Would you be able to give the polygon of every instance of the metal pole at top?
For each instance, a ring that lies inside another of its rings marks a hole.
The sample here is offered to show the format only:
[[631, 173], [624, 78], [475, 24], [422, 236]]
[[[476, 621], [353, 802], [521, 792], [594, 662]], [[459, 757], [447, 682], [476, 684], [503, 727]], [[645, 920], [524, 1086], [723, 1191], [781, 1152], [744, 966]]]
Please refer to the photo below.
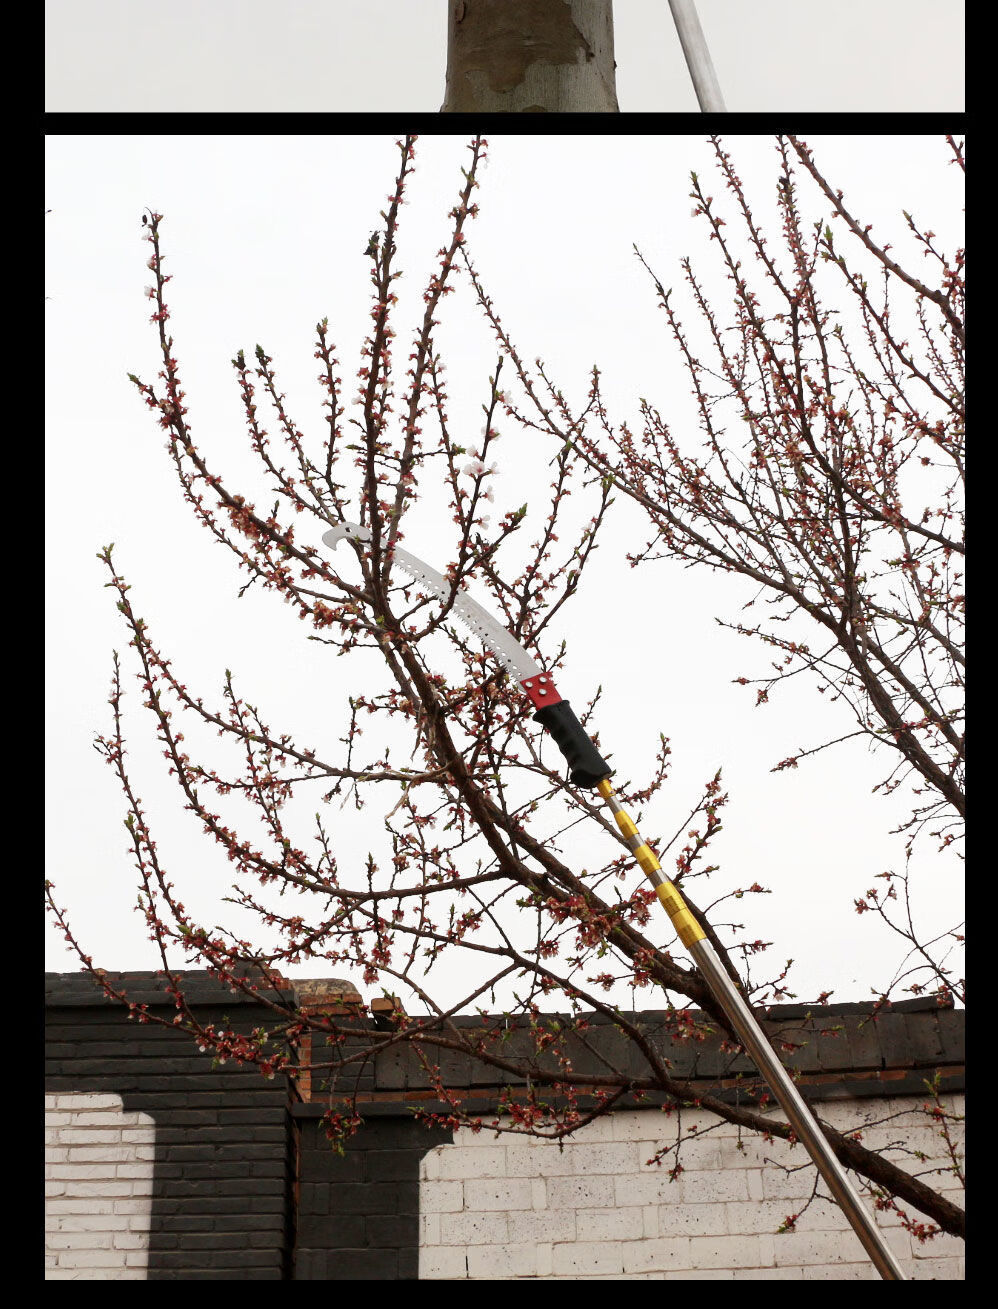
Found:
[[670, 6], [684, 54], [692, 79], [701, 111], [706, 112], [725, 112], [725, 106], [693, 0], [669, 0]]

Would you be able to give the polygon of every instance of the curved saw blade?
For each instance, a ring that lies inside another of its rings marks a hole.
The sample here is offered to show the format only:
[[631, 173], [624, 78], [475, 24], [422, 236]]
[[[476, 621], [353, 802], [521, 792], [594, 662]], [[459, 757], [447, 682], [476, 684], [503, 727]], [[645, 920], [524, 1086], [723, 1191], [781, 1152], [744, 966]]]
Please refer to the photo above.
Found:
[[[468, 595], [459, 590], [454, 599], [451, 612], [476, 635], [519, 680], [536, 677], [542, 674], [541, 668], [522, 646], [490, 614]], [[395, 546], [393, 553], [393, 563], [398, 565], [428, 592], [447, 602], [452, 595], [452, 584], [439, 572], [400, 546]], [[334, 549], [344, 537], [364, 542], [371, 539], [370, 529], [350, 522], [342, 522], [323, 534], [322, 542]]]

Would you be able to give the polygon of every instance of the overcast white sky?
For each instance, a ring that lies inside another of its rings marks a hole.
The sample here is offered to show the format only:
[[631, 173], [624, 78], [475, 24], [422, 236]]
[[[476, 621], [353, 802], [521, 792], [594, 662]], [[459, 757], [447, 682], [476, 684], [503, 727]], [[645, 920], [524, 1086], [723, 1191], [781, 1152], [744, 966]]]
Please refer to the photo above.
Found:
[[[393, 137], [54, 136], [47, 141], [48, 481], [48, 873], [94, 961], [109, 969], [159, 966], [138, 919], [122, 797], [91, 741], [111, 725], [107, 700], [113, 648], [124, 655], [131, 766], [183, 901], [212, 925], [230, 880], [228, 867], [185, 816], [137, 700], [125, 635], [95, 551], [111, 540], [138, 611], [188, 687], [216, 701], [226, 667], [274, 728], [334, 754], [347, 695], [364, 687], [363, 657], [331, 661], [281, 602], [254, 589], [240, 602], [233, 557], [212, 544], [181, 501], [159, 430], [125, 378], [129, 370], [152, 381], [159, 367], [144, 289], [149, 280], [140, 217], [147, 205], [160, 210], [174, 334], [195, 436], [229, 485], [252, 500], [265, 495], [246, 444], [230, 358], [259, 341], [274, 359], [295, 421], [320, 447], [324, 425], [314, 357], [314, 323], [328, 314], [348, 393], [367, 325], [369, 282], [363, 251], [398, 165]], [[739, 583], [662, 563], [630, 571], [622, 557], [644, 540], [641, 524], [622, 507], [586, 588], [558, 626], [573, 651], [559, 689], [576, 704], [606, 687], [598, 722], [604, 745], [637, 784], [651, 766], [660, 730], [672, 738], [672, 778], [642, 825], [646, 835], [672, 835], [719, 764], [731, 799], [716, 846], [716, 893], [757, 880], [775, 892], [736, 902], [749, 937], [772, 941], [771, 971], [793, 956], [792, 988], [804, 999], [834, 987], [836, 1000], [863, 999], [887, 981], [899, 954], [894, 938], [852, 905], [882, 869], [901, 867], [900, 844], [886, 834], [904, 806], [870, 794], [890, 765], [854, 742], [775, 776], [770, 766], [799, 749], [852, 727], [798, 678], [763, 711], [733, 678], [767, 671], [766, 653], [716, 627], [714, 614], [732, 619], [751, 594]], [[636, 241], [665, 285], [680, 285], [679, 259], [691, 252], [704, 279], [724, 289], [688, 199], [688, 171], [711, 175], [711, 151], [702, 137], [576, 137], [493, 136], [469, 247], [526, 359], [541, 354], [570, 399], [580, 400], [596, 361], [615, 417], [635, 421], [639, 395], [694, 438], [688, 384], [631, 245]], [[816, 136], [808, 139], [828, 177], [903, 260], [910, 251], [899, 212], [905, 207], [949, 249], [961, 242], [962, 197], [941, 138]], [[467, 150], [464, 137], [423, 136], [403, 216], [398, 355], [421, 310], [420, 292], [443, 236]], [[495, 348], [464, 280], [444, 305], [438, 343], [449, 366], [452, 426], [475, 437]], [[774, 213], [776, 158], [772, 138], [740, 136], [728, 141], [761, 220]], [[940, 927], [939, 886], [958, 895], [959, 864], [939, 861], [929, 846], [915, 866], [922, 928]], [[526, 499], [512, 423], [495, 482], [498, 510]], [[439, 566], [454, 556], [442, 526], [427, 510], [406, 545]], [[347, 811], [334, 820], [344, 866], [368, 849], [367, 835]], [[52, 931], [46, 966], [59, 971], [78, 967]], [[623, 616], [642, 622], [643, 640], [631, 638]], [[805, 187], [816, 218], [826, 210]]]
[[[443, 100], [447, 8], [445, 0], [218, 0], [172, 0], [168, 7], [128, 0], [47, 0], [47, 111], [438, 111]], [[950, 0], [830, 0], [829, 4], [788, 0], [697, 0], [697, 7], [728, 111], [962, 111], [964, 107], [964, 5]], [[697, 104], [666, 0], [617, 0], [614, 5], [619, 104], [622, 111], [697, 111]]]

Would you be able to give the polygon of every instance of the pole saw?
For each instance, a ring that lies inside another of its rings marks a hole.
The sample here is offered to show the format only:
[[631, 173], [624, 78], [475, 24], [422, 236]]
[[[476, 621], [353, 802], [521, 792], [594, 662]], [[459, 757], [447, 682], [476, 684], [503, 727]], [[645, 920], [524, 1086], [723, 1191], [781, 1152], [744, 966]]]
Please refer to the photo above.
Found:
[[[451, 610], [492, 652], [516, 679], [535, 710], [533, 717], [550, 734], [568, 763], [571, 782], [578, 788], [596, 790], [612, 812], [618, 828], [663, 905], [677, 933], [730, 1022], [739, 1039], [761, 1073], [883, 1280], [908, 1280], [825, 1137], [819, 1125], [676, 886], [664, 874], [657, 857], [619, 801], [609, 780], [612, 772], [567, 701], [558, 692], [551, 677], [495, 618], [464, 592], [456, 592]], [[429, 593], [450, 602], [454, 587], [436, 570], [396, 544], [391, 559]], [[344, 521], [323, 534], [322, 542], [333, 549], [345, 537], [362, 544], [371, 540], [370, 528]]]

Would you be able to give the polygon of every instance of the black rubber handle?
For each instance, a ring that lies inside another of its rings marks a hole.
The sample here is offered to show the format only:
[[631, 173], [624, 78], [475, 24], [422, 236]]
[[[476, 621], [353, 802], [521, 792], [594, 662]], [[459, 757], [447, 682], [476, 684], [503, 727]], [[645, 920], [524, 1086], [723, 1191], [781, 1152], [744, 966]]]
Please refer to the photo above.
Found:
[[612, 770], [599, 753], [566, 699], [558, 703], [540, 708], [533, 717], [550, 733], [569, 764], [571, 780], [577, 787], [592, 789], [603, 779], [611, 774]]

